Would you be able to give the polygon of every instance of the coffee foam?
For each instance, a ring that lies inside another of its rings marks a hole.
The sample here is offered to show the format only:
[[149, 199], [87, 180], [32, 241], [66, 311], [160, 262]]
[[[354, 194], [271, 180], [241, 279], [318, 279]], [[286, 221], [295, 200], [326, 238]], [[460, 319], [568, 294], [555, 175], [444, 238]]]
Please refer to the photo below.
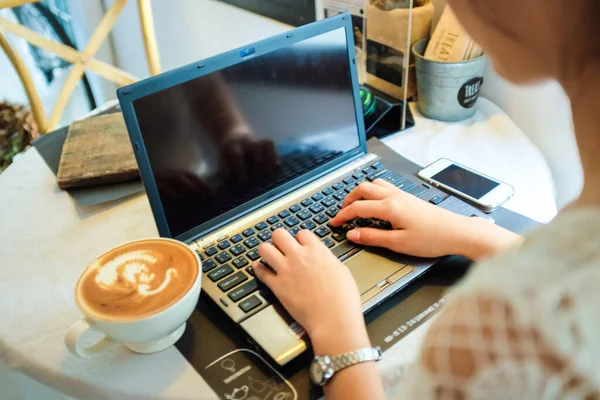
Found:
[[139, 319], [159, 312], [173, 304], [189, 290], [198, 276], [198, 263], [196, 255], [183, 244], [162, 240], [148, 240], [128, 244], [118, 247], [99, 257], [88, 267], [78, 282], [76, 293], [76, 298], [79, 305], [94, 317], [106, 320], [124, 320]]

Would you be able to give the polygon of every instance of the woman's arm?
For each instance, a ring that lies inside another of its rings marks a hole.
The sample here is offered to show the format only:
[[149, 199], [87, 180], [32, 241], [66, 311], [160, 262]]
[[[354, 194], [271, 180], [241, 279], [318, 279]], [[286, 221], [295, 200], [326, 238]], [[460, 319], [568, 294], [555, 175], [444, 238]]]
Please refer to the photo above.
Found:
[[[287, 310], [306, 330], [311, 340], [314, 351], [317, 356], [333, 356], [365, 348], [371, 347], [362, 315], [359, 290], [350, 272], [314, 234], [306, 230], [299, 232], [295, 240], [286, 230], [278, 229], [272, 233], [273, 245], [266, 243], [260, 247], [261, 257], [269, 264], [270, 269], [259, 262], [253, 264], [256, 274], [275, 294]], [[373, 400], [384, 399], [383, 391], [375, 362], [366, 362], [354, 365], [338, 372], [324, 388], [328, 399], [363, 399]]]

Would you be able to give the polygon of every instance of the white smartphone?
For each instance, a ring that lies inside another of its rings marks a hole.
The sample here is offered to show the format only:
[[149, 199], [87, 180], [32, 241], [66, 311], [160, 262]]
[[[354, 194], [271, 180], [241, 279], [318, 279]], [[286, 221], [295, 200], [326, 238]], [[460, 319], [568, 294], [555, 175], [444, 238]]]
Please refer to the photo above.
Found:
[[440, 159], [418, 172], [419, 177], [435, 186], [449, 191], [458, 197], [463, 199], [473, 204], [486, 213], [490, 213], [494, 211], [514, 195], [515, 189], [510, 185], [480, 173], [447, 159]]

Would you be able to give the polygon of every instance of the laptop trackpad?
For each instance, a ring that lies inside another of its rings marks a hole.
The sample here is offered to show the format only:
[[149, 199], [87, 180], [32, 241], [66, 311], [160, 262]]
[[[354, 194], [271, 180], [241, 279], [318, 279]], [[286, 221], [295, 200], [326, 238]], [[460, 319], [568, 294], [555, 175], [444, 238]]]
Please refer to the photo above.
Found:
[[351, 271], [356, 281], [361, 294], [363, 294], [376, 285], [405, 267], [405, 264], [392, 260], [381, 255], [369, 252], [363, 252], [356, 257], [344, 263]]

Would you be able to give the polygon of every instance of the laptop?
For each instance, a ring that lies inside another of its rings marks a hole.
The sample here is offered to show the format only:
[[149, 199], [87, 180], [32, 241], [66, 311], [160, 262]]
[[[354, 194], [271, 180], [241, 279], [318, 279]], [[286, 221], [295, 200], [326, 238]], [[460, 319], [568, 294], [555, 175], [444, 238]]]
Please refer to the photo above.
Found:
[[391, 230], [387, 221], [358, 219], [336, 229], [327, 224], [341, 209], [344, 198], [360, 183], [381, 178], [416, 196], [430, 199], [432, 190], [413, 176], [388, 169], [377, 155], [368, 153], [359, 92], [351, 16], [343, 14], [135, 83], [117, 91], [140, 171], [160, 236], [177, 239], [191, 246], [201, 258], [203, 273], [202, 291], [222, 310], [224, 315], [241, 328], [252, 343], [282, 367], [308, 349], [309, 343], [303, 328], [294, 322], [268, 290], [255, 279], [250, 264], [260, 258], [258, 248], [278, 228], [285, 228], [294, 236], [302, 229], [311, 230], [351, 271], [360, 289], [363, 311], [368, 311], [424, 273], [434, 261], [411, 258], [381, 249], [359, 247], [345, 240], [345, 232], [359, 225]]

